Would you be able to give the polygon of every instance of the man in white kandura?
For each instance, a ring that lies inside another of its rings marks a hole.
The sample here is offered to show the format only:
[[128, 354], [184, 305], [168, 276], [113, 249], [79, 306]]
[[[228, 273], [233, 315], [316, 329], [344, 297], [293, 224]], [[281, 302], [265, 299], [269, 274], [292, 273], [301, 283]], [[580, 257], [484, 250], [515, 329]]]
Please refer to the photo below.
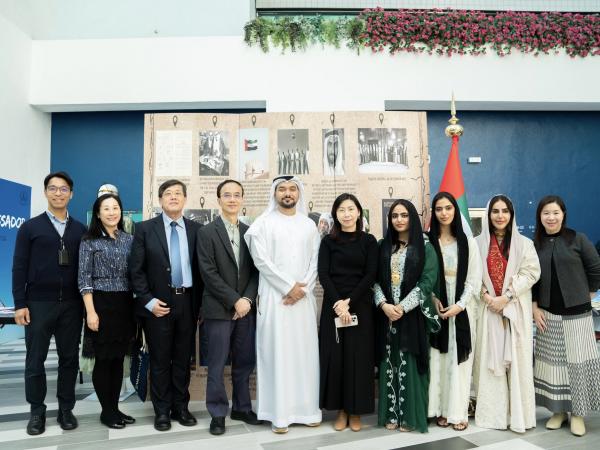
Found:
[[246, 242], [259, 273], [257, 328], [256, 333], [257, 359], [257, 414], [259, 419], [271, 421], [274, 433], [287, 433], [289, 424], [294, 423], [316, 426], [320, 424], [322, 416], [319, 407], [319, 362], [316, 300], [313, 292], [317, 275], [317, 263], [320, 238], [314, 223], [308, 218], [304, 202], [303, 185], [296, 176], [281, 176], [274, 179], [271, 189], [269, 205], [264, 213], [256, 219], [245, 234]]

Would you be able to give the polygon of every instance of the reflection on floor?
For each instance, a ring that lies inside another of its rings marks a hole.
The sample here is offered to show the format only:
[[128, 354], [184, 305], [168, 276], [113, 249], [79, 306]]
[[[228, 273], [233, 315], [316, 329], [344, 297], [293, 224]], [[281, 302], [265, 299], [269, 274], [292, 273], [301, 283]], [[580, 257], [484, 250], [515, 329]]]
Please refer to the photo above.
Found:
[[191, 402], [190, 409], [198, 419], [198, 425], [190, 428], [184, 427], [175, 422], [169, 432], [156, 432], [153, 427], [153, 411], [150, 403], [143, 404], [134, 395], [122, 403], [122, 411], [137, 418], [137, 423], [122, 430], [110, 430], [99, 423], [99, 406], [97, 401], [85, 399], [93, 390], [89, 377], [83, 377], [84, 384], [78, 384], [76, 389], [78, 401], [74, 411], [79, 420], [79, 427], [72, 431], [62, 431], [55, 420], [57, 404], [55, 387], [57, 358], [52, 346], [46, 365], [49, 391], [46, 399], [48, 407], [46, 432], [39, 436], [28, 436], [25, 431], [30, 409], [24, 399], [23, 372], [25, 353], [24, 341], [20, 340], [0, 345], [0, 448], [9, 450], [26, 449], [82, 449], [89, 450], [134, 449], [181, 450], [205, 448], [222, 450], [233, 449], [325, 449], [329, 450], [380, 449], [457, 450], [476, 448], [521, 450], [546, 449], [600, 449], [600, 414], [594, 414], [586, 419], [588, 434], [582, 438], [572, 437], [567, 426], [554, 432], [544, 429], [544, 423], [550, 414], [544, 409], [538, 409], [538, 427], [522, 435], [507, 431], [493, 431], [477, 428], [472, 420], [467, 430], [458, 432], [432, 425], [426, 434], [391, 431], [376, 427], [376, 415], [364, 416], [365, 427], [359, 432], [350, 431], [336, 432], [331, 428], [335, 413], [326, 413], [321, 427], [292, 426], [287, 435], [276, 435], [271, 432], [269, 425], [253, 426], [227, 419], [227, 433], [217, 438], [208, 433], [210, 419], [203, 402]]

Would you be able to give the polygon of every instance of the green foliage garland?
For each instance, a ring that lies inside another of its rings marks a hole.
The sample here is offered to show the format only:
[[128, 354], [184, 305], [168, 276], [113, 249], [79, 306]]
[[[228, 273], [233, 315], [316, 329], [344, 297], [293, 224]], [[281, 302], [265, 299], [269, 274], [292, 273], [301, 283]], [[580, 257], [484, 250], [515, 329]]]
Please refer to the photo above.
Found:
[[375, 52], [387, 51], [391, 54], [402, 52], [414, 52], [444, 55], [463, 54], [481, 55], [490, 49], [500, 56], [508, 55], [514, 50], [524, 53], [543, 54], [557, 53], [562, 50], [572, 57], [579, 56], [600, 55], [600, 14], [589, 14], [546, 12], [539, 13], [503, 11], [492, 13], [458, 10], [419, 10], [403, 9], [396, 11], [386, 11], [380, 8], [363, 10], [358, 17], [326, 18], [321, 16], [303, 17], [281, 17], [272, 19], [261, 17], [247, 23], [244, 28], [245, 42], [250, 46], [258, 46], [267, 53], [271, 46], [280, 48], [282, 52], [304, 50], [310, 45], [328, 45], [339, 49], [343, 45], [358, 52], [365, 47]]

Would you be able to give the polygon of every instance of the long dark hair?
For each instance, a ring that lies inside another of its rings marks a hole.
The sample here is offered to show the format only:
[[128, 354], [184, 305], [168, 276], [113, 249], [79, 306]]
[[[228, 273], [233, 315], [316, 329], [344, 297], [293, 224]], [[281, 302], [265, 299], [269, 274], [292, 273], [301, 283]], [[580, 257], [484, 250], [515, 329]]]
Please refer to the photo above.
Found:
[[541, 221], [541, 213], [544, 207], [549, 204], [555, 203], [559, 206], [563, 213], [563, 220], [561, 225], [560, 234], [562, 236], [568, 235], [566, 226], [567, 222], [567, 211], [566, 206], [562, 198], [556, 195], [547, 195], [539, 201], [536, 212], [536, 223], [534, 237], [534, 243], [536, 248], [541, 248], [542, 240], [545, 235], [545, 229]]
[[[399, 231], [396, 231], [392, 223], [392, 217], [394, 209], [399, 205], [404, 206], [407, 210], [409, 217], [408, 243], [405, 270], [401, 287], [401, 292], [405, 295], [409, 293], [415, 286], [423, 271], [425, 255], [425, 243], [420, 218], [414, 206], [410, 201], [403, 199], [397, 199], [391, 206], [388, 213], [388, 226], [384, 244], [390, 248], [390, 255], [398, 251], [400, 247]], [[386, 266], [389, 267], [389, 260]]]
[[[459, 301], [463, 293], [468, 269], [469, 250], [467, 238], [462, 226], [461, 212], [454, 196], [447, 192], [438, 192], [432, 200], [432, 215], [429, 234], [430, 241], [436, 252], [440, 269], [438, 277], [440, 294], [440, 300], [444, 307], [448, 306], [445, 276], [444, 262], [439, 241], [441, 226], [435, 213], [436, 203], [442, 199], [446, 199], [454, 206], [454, 216], [450, 228], [452, 234], [457, 240], [458, 259], [456, 288], [455, 295], [455, 302]], [[467, 360], [472, 348], [470, 334], [470, 324], [466, 309], [455, 316], [457, 355], [459, 364]], [[447, 320], [442, 320], [440, 333], [431, 335], [430, 339], [431, 345], [442, 353], [448, 353], [449, 328]]]
[[359, 216], [356, 222], [356, 231], [352, 234], [354, 234], [353, 239], [360, 235], [363, 229], [363, 209], [357, 197], [352, 194], [348, 193], [341, 193], [335, 200], [332, 206], [331, 213], [333, 220], [333, 225], [330, 232], [330, 236], [334, 241], [338, 241], [341, 231], [341, 224], [337, 217], [337, 211], [342, 203], [347, 200], [352, 201], [355, 205], [359, 212]]
[[117, 230], [123, 231], [123, 210], [122, 203], [119, 196], [111, 193], [100, 195], [93, 204], [90, 224], [87, 231], [82, 239], [95, 239], [103, 237], [108, 237], [108, 234], [99, 217], [98, 217], [101, 205], [106, 200], [111, 198], [116, 200], [120, 208], [121, 212], [120, 219], [117, 225]]
[[[399, 234], [392, 225], [392, 213], [399, 204], [405, 207], [409, 215], [409, 235], [402, 281], [400, 286], [401, 300], [413, 290], [421, 276], [425, 265], [425, 243], [419, 215], [412, 203], [407, 200], [401, 199], [393, 203], [388, 214], [388, 226], [386, 236], [380, 243], [379, 256], [378, 284], [381, 288], [388, 303], [393, 304], [394, 300], [392, 292], [391, 270], [390, 263], [392, 254], [400, 249]], [[403, 315], [403, 319], [392, 323], [393, 337], [390, 332], [389, 320], [380, 309], [377, 314], [376, 341], [376, 360], [380, 361], [383, 356], [386, 343], [391, 339], [396, 339], [401, 351], [413, 354], [416, 360], [419, 373], [426, 374], [429, 366], [429, 355], [426, 329], [423, 316], [418, 307]]]
[[501, 252], [504, 258], [508, 260], [510, 248], [513, 224], [514, 222], [514, 207], [510, 199], [504, 195], [500, 194], [491, 198], [489, 204], [487, 213], [489, 232], [491, 237], [494, 233], [494, 227], [491, 220], [491, 214], [494, 204], [500, 201], [504, 202], [506, 204], [510, 214], [510, 219], [507, 225], [505, 234], [501, 248]]

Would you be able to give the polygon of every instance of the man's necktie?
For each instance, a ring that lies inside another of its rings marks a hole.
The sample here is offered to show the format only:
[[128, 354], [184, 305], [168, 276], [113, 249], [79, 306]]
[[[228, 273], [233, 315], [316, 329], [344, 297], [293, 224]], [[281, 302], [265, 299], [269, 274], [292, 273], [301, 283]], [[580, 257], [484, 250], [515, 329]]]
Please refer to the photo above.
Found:
[[176, 228], [178, 224], [174, 221], [171, 222], [170, 249], [171, 275], [173, 287], [182, 287], [183, 283], [182, 267], [181, 260], [179, 238], [178, 233]]

